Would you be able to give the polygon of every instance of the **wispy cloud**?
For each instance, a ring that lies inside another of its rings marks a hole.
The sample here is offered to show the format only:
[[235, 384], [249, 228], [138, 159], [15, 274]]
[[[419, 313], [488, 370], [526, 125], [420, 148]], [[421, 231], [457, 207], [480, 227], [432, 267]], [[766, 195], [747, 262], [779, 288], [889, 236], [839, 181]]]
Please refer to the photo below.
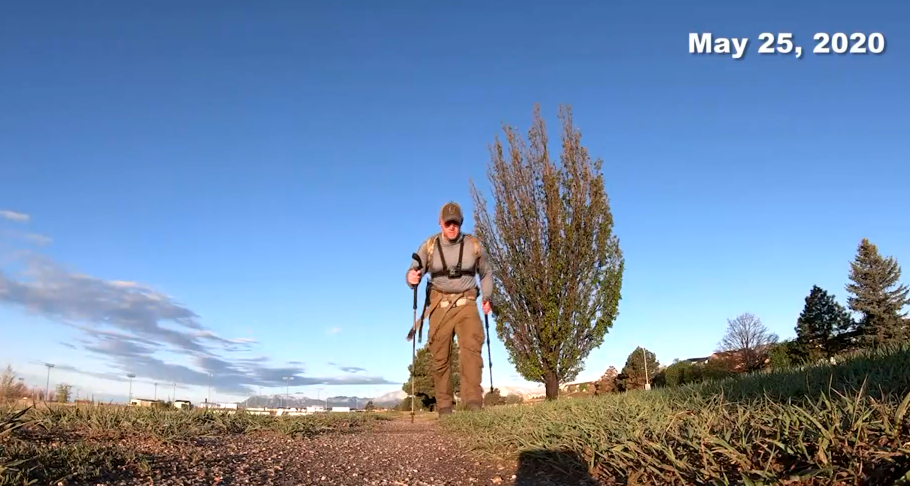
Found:
[[10, 210], [0, 210], [0, 218], [6, 219], [11, 221], [22, 222], [26, 222], [30, 220], [30, 215]]
[[53, 242], [52, 238], [40, 234], [8, 229], [0, 229], [0, 236], [12, 239], [25, 241], [32, 244], [40, 246], [47, 246]]
[[337, 327], [333, 327], [325, 330], [326, 334], [331, 335], [337, 334], [341, 332], [341, 328]]
[[339, 367], [339, 369], [347, 373], [351, 373], [366, 372], [365, 368], [349, 366], [341, 366], [343, 367]]
[[[139, 283], [120, 280], [104, 280], [70, 271], [57, 263], [38, 255], [28, 254], [24, 259], [24, 268], [19, 275], [11, 275], [0, 269], [0, 304], [13, 305], [79, 331], [81, 336], [76, 341], [81, 349], [106, 361], [113, 370], [109, 373], [84, 372], [90, 376], [120, 381], [127, 372], [148, 380], [212, 387], [219, 391], [240, 394], [252, 393], [256, 386], [281, 386], [283, 376], [295, 376], [294, 383], [300, 385], [395, 384], [385, 378], [365, 375], [334, 377], [306, 377], [300, 362], [292, 362], [285, 366], [269, 366], [267, 357], [243, 358], [231, 354], [251, 350], [256, 342], [253, 338], [224, 338], [201, 324], [201, 317], [188, 307], [165, 294]], [[174, 354], [189, 358], [190, 366], [165, 361], [160, 354]]]

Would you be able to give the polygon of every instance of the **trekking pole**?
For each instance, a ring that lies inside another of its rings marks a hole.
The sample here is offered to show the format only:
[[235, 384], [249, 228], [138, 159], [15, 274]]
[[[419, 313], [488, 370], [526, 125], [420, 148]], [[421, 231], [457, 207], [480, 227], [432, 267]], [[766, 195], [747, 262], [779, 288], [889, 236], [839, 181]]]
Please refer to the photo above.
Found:
[[[416, 339], [412, 341], [412, 359], [411, 382], [411, 422], [414, 423], [415, 413], [415, 380], [416, 374]], [[412, 330], [414, 324], [416, 321], [417, 299], [418, 298], [417, 294], [419, 283], [413, 287], [413, 309]], [[417, 270], [422, 269], [422, 263], [418, 253], [413, 253], [412, 257], [417, 263]]]
[[490, 376], [490, 393], [494, 392], [493, 391], [492, 366], [491, 356], [490, 341], [489, 325], [488, 314], [484, 313], [484, 317], [486, 329], [486, 335], [488, 351], [488, 366], [490, 370], [489, 374]]

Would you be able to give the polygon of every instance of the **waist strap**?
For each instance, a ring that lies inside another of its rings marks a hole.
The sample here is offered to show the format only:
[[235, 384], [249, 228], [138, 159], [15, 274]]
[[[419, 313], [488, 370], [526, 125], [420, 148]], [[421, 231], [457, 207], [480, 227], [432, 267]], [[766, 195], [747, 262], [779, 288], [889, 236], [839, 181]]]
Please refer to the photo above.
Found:
[[455, 293], [447, 293], [434, 289], [433, 288], [432, 292], [439, 295], [438, 306], [444, 308], [451, 306], [456, 307], [464, 305], [468, 303], [468, 301], [476, 301], [478, 294], [478, 289], [476, 289]]
[[465, 305], [469, 301], [476, 301], [476, 297], [472, 296], [465, 296], [452, 301], [445, 299], [441, 299], [439, 303], [439, 307], [445, 308], [451, 305], [454, 307]]

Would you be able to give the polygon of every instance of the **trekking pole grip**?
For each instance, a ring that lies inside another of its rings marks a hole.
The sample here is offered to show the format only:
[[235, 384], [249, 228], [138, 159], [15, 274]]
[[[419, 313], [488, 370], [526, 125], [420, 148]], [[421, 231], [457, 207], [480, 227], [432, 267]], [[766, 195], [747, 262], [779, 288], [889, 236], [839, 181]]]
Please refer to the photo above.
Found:
[[[420, 270], [422, 267], [422, 262], [420, 256], [416, 253], [412, 253], [412, 259], [417, 262], [417, 270]], [[417, 304], [417, 290], [418, 286], [415, 286], [413, 290], [413, 308], [416, 312]]]

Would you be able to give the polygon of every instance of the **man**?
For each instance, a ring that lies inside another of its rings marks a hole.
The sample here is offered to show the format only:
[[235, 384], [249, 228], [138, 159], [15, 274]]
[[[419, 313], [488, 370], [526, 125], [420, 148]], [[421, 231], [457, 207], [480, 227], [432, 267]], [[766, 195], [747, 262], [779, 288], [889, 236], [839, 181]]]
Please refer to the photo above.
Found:
[[[443, 205], [439, 219], [441, 231], [421, 244], [417, 252], [424, 266], [417, 271], [417, 262], [412, 260], [406, 276], [407, 285], [413, 289], [418, 285], [424, 273], [429, 272], [430, 276], [427, 313], [429, 317], [428, 345], [431, 356], [431, 369], [436, 395], [436, 409], [440, 415], [452, 413], [453, 389], [450, 376], [451, 355], [453, 339], [457, 335], [460, 351], [461, 398], [469, 410], [482, 409], [483, 393], [481, 384], [483, 363], [482, 350], [485, 336], [475, 300], [482, 295], [482, 311], [487, 314], [491, 312], [492, 271], [478, 240], [471, 235], [461, 232], [463, 217], [460, 206], [453, 201]], [[479, 289], [474, 275], [481, 277]]]

